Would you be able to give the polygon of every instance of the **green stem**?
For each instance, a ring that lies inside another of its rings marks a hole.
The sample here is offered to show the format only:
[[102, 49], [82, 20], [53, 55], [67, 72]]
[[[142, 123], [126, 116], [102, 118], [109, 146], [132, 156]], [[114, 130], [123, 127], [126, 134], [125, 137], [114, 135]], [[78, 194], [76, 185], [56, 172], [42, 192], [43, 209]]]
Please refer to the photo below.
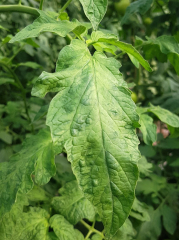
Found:
[[101, 235], [103, 239], [104, 238], [104, 234], [103, 233], [99, 231], [94, 228], [95, 223], [94, 221], [92, 226], [91, 226], [88, 224], [83, 220], [81, 220], [81, 222], [89, 231], [85, 239], [87, 239], [92, 233], [96, 233], [100, 235], [100, 237]]
[[22, 0], [19, 0], [19, 3], [17, 4], [21, 5]]
[[72, 1], [73, 0], [68, 0], [62, 8], [61, 8], [59, 13], [63, 12], [68, 6]]
[[44, 0], [41, 0], [40, 3], [39, 9], [42, 10], [43, 10], [43, 6]]
[[29, 7], [21, 5], [0, 5], [0, 12], [20, 12], [30, 14], [35, 16], [39, 16], [39, 14], [36, 8]]
[[[28, 109], [26, 98], [26, 92], [24, 88], [19, 79], [12, 69], [5, 63], [1, 61], [0, 60], [0, 65], [7, 69], [7, 71], [11, 74], [15, 81], [17, 85], [21, 90], [21, 92], [24, 104], [25, 110], [27, 117], [28, 120], [31, 125], [31, 119], [29, 114]], [[32, 124], [31, 126], [32, 132], [34, 132], [34, 128]]]

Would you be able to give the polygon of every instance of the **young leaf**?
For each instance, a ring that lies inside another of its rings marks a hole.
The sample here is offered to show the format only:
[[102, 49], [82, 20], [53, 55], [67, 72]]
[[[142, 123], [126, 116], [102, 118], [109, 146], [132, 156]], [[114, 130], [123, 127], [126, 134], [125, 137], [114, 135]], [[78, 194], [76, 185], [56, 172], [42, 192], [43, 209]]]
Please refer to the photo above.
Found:
[[33, 182], [31, 176], [32, 173], [35, 172], [35, 180], [38, 184], [43, 185], [41, 184], [46, 184], [55, 173], [54, 155], [53, 146], [49, 130], [41, 130], [38, 134], [27, 139], [23, 145], [22, 150], [18, 153], [12, 156], [9, 162], [0, 163], [0, 184], [1, 188], [0, 193], [0, 203], [1, 201], [0, 210], [0, 217], [5, 213], [10, 210], [16, 199], [17, 192], [26, 193], [31, 190], [33, 186]]
[[172, 235], [173, 235], [176, 229], [177, 219], [177, 215], [175, 211], [173, 209], [166, 205], [163, 205], [162, 210], [163, 222], [164, 228], [165, 226], [166, 231]]
[[156, 143], [157, 137], [157, 132], [156, 134], [157, 126], [153, 123], [153, 119], [149, 116], [145, 114], [141, 114], [140, 117], [140, 125], [141, 125], [139, 129], [140, 129], [143, 135], [143, 138], [144, 142], [148, 145], [152, 145], [155, 141]]
[[151, 107], [148, 108], [148, 111], [153, 113], [163, 122], [173, 127], [178, 128], [179, 126], [179, 117], [171, 112], [165, 109], [160, 107], [161, 106], [153, 106], [151, 103]]
[[[103, 32], [97, 31], [98, 32], [93, 32], [91, 38], [92, 36], [92, 44], [99, 42], [104, 42], [115, 46], [119, 48], [123, 51], [130, 55], [129, 56], [129, 57], [133, 56], [136, 59], [135, 64], [136, 65], [138, 66], [137, 60], [146, 70], [148, 70], [150, 73], [152, 70], [149, 64], [131, 44], [128, 44], [117, 40], [117, 39], [114, 35], [110, 34], [104, 34]], [[134, 58], [133, 61], [134, 63]]]
[[134, 128], [139, 126], [138, 121], [138, 116], [135, 111], [135, 105], [131, 98], [131, 93], [118, 70], [120, 66], [119, 62], [112, 58], [108, 58], [103, 54], [96, 51], [92, 57], [84, 42], [77, 40], [72, 40], [71, 44], [62, 49], [60, 53], [56, 68], [56, 73], [51, 74], [44, 71], [37, 81], [32, 91], [32, 95], [43, 97], [48, 91], [53, 92], [60, 92], [52, 99], [47, 116], [47, 125], [50, 126], [54, 143], [60, 152], [65, 148], [74, 173], [78, 181], [80, 187], [84, 192], [86, 197], [96, 206], [104, 224], [107, 238], [111, 238], [117, 231], [124, 222], [128, 215], [134, 199], [134, 192], [135, 186], [138, 176], [137, 162], [139, 157], [139, 153], [137, 148], [138, 140]]
[[[13, 43], [17, 41], [21, 41], [28, 38], [38, 37], [40, 33], [47, 32], [52, 32], [57, 34], [61, 36], [61, 37], [65, 37], [68, 33], [72, 31], [78, 26], [84, 25], [83, 24], [77, 21], [71, 22], [67, 20], [60, 20], [58, 21], [48, 14], [43, 11], [39, 10], [36, 11], [38, 11], [40, 16], [30, 25], [24, 28], [23, 30], [16, 34], [17, 35], [10, 40], [10, 43]], [[83, 29], [86, 30], [86, 29], [87, 28]]]
[[80, 0], [81, 3], [83, 7], [85, 13], [87, 17], [90, 21], [91, 22], [94, 29], [95, 30], [97, 30], [99, 24], [103, 18], [106, 12], [108, 3], [108, 0]]
[[92, 222], [94, 220], [95, 216], [95, 211], [91, 203], [88, 199], [85, 198], [83, 193], [80, 189], [76, 180], [68, 183], [63, 187], [59, 190], [59, 192], [61, 196], [59, 197], [54, 197], [52, 201], [52, 205], [54, 209], [66, 218], [70, 223], [74, 225], [84, 218], [88, 219]]
[[44, 209], [38, 208], [30, 208], [30, 211], [26, 213], [21, 210], [17, 207], [13, 208], [11, 212], [5, 215], [0, 223], [0, 239], [7, 240], [38, 240], [46, 240], [47, 237], [49, 224], [48, 223], [49, 214]]
[[121, 20], [121, 25], [122, 25], [127, 22], [127, 21], [130, 16], [131, 15], [135, 13], [139, 13], [143, 15], [146, 13], [151, 6], [153, 2], [153, 0], [138, 0], [136, 1], [131, 3], [127, 8], [125, 14]]
[[50, 219], [50, 223], [51, 229], [52, 227], [54, 231], [59, 240], [83, 240], [84, 238], [80, 231], [79, 231], [76, 229], [74, 229], [73, 225], [70, 224], [63, 216], [59, 215], [55, 215]]

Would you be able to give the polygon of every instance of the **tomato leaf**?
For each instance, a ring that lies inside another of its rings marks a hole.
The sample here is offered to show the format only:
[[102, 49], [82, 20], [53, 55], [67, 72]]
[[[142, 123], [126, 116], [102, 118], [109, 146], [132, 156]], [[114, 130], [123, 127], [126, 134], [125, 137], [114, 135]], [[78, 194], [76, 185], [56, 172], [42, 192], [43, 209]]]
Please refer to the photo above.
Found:
[[0, 199], [1, 204], [0, 207], [0, 217], [5, 213], [10, 210], [16, 199], [17, 192], [26, 193], [32, 189], [33, 185], [31, 174], [35, 171], [35, 180], [38, 184], [43, 185], [41, 184], [46, 184], [55, 173], [54, 153], [53, 146], [49, 130], [41, 130], [38, 134], [27, 139], [23, 145], [22, 150], [18, 153], [12, 156], [9, 162], [0, 163], [0, 186], [1, 184]]
[[[13, 37], [10, 41], [10, 43], [13, 43], [17, 41], [21, 41], [28, 38], [38, 37], [40, 33], [47, 32], [52, 32], [57, 34], [61, 36], [61, 37], [65, 37], [69, 32], [73, 31], [76, 27], [81, 26], [83, 26], [83, 23], [81, 23], [76, 20], [72, 22], [71, 22], [67, 20], [57, 20], [47, 13], [43, 11], [39, 10], [36, 11], [38, 11], [40, 16], [31, 24], [26, 27], [18, 33], [17, 33], [15, 37]], [[88, 25], [84, 23], [84, 26], [83, 31], [85, 31], [87, 26], [89, 26], [89, 23]]]
[[137, 163], [139, 156], [138, 147], [137, 149], [138, 141], [134, 128], [139, 126], [138, 122], [139, 118], [135, 111], [135, 105], [131, 98], [131, 93], [122, 77], [118, 69], [120, 65], [118, 61], [112, 58], [108, 58], [103, 54], [96, 51], [92, 57], [84, 42], [77, 40], [72, 40], [71, 44], [62, 49], [60, 53], [56, 68], [56, 73], [49, 73], [43, 72], [36, 82], [32, 92], [33, 95], [43, 97], [48, 91], [53, 92], [58, 92], [51, 102], [47, 116], [47, 125], [50, 126], [54, 143], [59, 153], [65, 148], [74, 173], [78, 181], [80, 188], [84, 191], [85, 195], [93, 204], [98, 210], [104, 225], [107, 238], [111, 238], [117, 231], [124, 222], [130, 211], [134, 198], [134, 191], [138, 175]]
[[131, 15], [135, 13], [139, 13], [143, 15], [146, 13], [151, 6], [153, 2], [153, 0], [138, 0], [136, 1], [131, 3], [127, 8], [125, 14], [121, 20], [121, 25], [122, 25], [127, 22], [127, 21], [130, 16]]
[[177, 219], [177, 215], [175, 211], [170, 207], [166, 205], [163, 205], [162, 210], [163, 222], [164, 228], [165, 226], [166, 231], [172, 235], [173, 235], [176, 229]]
[[55, 233], [59, 240], [83, 240], [84, 238], [80, 231], [79, 231], [76, 229], [74, 229], [73, 225], [72, 225], [62, 216], [57, 214], [52, 217], [51, 217], [50, 221], [50, 225], [53, 229]]
[[83, 7], [85, 13], [87, 17], [90, 21], [91, 22], [94, 29], [95, 30], [97, 30], [99, 24], [103, 18], [107, 10], [108, 0], [80, 0], [81, 3]]
[[4, 216], [1, 222], [0, 223], [0, 239], [9, 240], [25, 240], [23, 239], [30, 240], [46, 240], [47, 238], [49, 224], [48, 223], [49, 214], [44, 209], [38, 208], [30, 208], [30, 211], [26, 213], [27, 212], [22, 212], [22, 210], [18, 207], [13, 207], [12, 211]]
[[173, 127], [178, 128], [179, 126], [179, 117], [171, 112], [165, 109], [160, 107], [161, 106], [153, 106], [151, 103], [151, 107], [148, 108], [148, 111], [153, 113], [163, 122]]
[[94, 220], [95, 216], [95, 211], [93, 206], [89, 200], [85, 198], [83, 193], [80, 189], [77, 182], [76, 181], [72, 181], [70, 182], [65, 184], [65, 186], [60, 189], [59, 192], [61, 196], [59, 197], [54, 197], [52, 201], [52, 205], [54, 209], [66, 218], [70, 223], [74, 225], [84, 218], [90, 220], [91, 222]]
[[152, 70], [149, 64], [131, 44], [128, 44], [117, 40], [117, 39], [114, 35], [110, 34], [104, 34], [103, 32], [97, 31], [92, 33], [92, 43], [100, 42], [104, 42], [115, 46], [119, 48], [128, 54], [131, 60], [131, 56], [137, 60], [132, 59], [132, 62], [136, 64], [134, 65], [138, 67], [138, 63], [136, 62], [139, 62], [144, 68], [150, 72], [152, 71]]
[[141, 125], [139, 129], [140, 129], [143, 135], [143, 138], [144, 142], [148, 145], [152, 145], [155, 141], [156, 143], [157, 137], [157, 126], [153, 123], [153, 119], [149, 116], [145, 114], [141, 114], [140, 117], [140, 125]]

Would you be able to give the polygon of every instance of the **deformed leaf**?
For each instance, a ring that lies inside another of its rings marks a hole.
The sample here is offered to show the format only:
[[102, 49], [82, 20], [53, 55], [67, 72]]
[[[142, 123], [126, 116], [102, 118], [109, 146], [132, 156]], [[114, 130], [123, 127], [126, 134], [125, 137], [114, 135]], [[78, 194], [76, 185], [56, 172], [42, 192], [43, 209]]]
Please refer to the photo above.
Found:
[[83, 193], [80, 189], [77, 182], [75, 181], [71, 181], [59, 190], [59, 192], [61, 196], [59, 197], [54, 197], [52, 201], [52, 205], [54, 209], [66, 218], [70, 223], [74, 225], [84, 218], [88, 219], [92, 222], [94, 220], [95, 216], [95, 211], [93, 206], [89, 200], [85, 198]]
[[127, 8], [125, 14], [121, 20], [121, 25], [123, 25], [127, 21], [130, 16], [131, 15], [135, 13], [139, 13], [143, 15], [146, 13], [151, 6], [153, 2], [153, 0], [138, 0], [136, 1], [131, 3]]
[[[93, 31], [91, 38], [92, 36], [92, 42], [93, 44], [99, 42], [104, 42], [113, 45], [117, 47], [128, 54], [131, 59], [131, 56], [136, 59], [135, 61], [135, 65], [139, 66], [138, 65], [137, 61], [138, 62], [147, 70], [150, 72], [152, 71], [152, 70], [149, 64], [132, 45], [124, 42], [118, 41], [116, 37], [114, 35], [110, 34], [104, 34], [103, 32], [98, 31], [94, 32]], [[133, 61], [134, 63], [134, 58]]]
[[90, 21], [91, 22], [94, 29], [95, 30], [97, 30], [99, 24], [103, 18], [107, 10], [108, 0], [80, 0], [81, 3], [83, 7], [85, 13], [87, 17]]
[[47, 123], [50, 127], [54, 143], [60, 152], [65, 148], [74, 173], [76, 176], [80, 188], [84, 191], [85, 195], [93, 204], [97, 208], [105, 227], [106, 238], [110, 239], [124, 222], [128, 215], [134, 199], [134, 190], [138, 175], [137, 163], [139, 156], [138, 147], [137, 149], [138, 141], [134, 128], [139, 126], [138, 122], [139, 118], [135, 111], [135, 105], [131, 98], [131, 93], [122, 77], [119, 71], [120, 64], [114, 58], [108, 58], [103, 54], [96, 51], [92, 57], [83, 40], [72, 40], [71, 44], [62, 49], [60, 53], [56, 68], [56, 73], [51, 74], [44, 71], [36, 82], [32, 92], [33, 95], [43, 97], [48, 91], [53, 92], [58, 92], [51, 102], [47, 116]]
[[47, 32], [52, 32], [57, 34], [61, 36], [61, 37], [65, 37], [68, 33], [72, 31], [77, 27], [83, 25], [83, 24], [77, 21], [71, 22], [67, 20], [58, 20], [58, 21], [49, 14], [43, 11], [39, 10], [36, 11], [38, 11], [40, 16], [31, 24], [24, 28], [23, 30], [16, 34], [16, 36], [11, 39], [9, 43], [13, 43], [17, 41], [21, 41], [28, 38], [38, 37], [40, 33]]
[[57, 214], [50, 218], [50, 223], [51, 229], [52, 227], [54, 231], [59, 240], [83, 240], [84, 238], [80, 231], [79, 231], [76, 229], [74, 229], [73, 225], [72, 225], [62, 216]]
[[171, 234], [172, 235], [173, 235], [176, 229], [177, 219], [177, 213], [170, 207], [166, 205], [163, 205], [162, 208], [163, 224], [167, 232]]
[[32, 189], [33, 185], [31, 174], [34, 172], [35, 176], [35, 180], [38, 184], [43, 185], [41, 184], [46, 184], [55, 173], [54, 153], [53, 146], [49, 130], [44, 129], [35, 136], [28, 138], [23, 145], [22, 150], [18, 153], [12, 156], [9, 162], [0, 163], [0, 184], [1, 188], [0, 193], [0, 217], [5, 213], [10, 210], [16, 199], [17, 192], [26, 193]]
[[156, 143], [157, 137], [157, 126], [153, 123], [153, 119], [149, 116], [145, 114], [141, 114], [140, 117], [140, 125], [141, 125], [139, 129], [140, 129], [143, 135], [143, 138], [144, 142], [148, 145], [152, 145], [155, 141]]
[[48, 220], [49, 216], [45, 209], [37, 208], [30, 208], [30, 212], [24, 212], [20, 211], [18, 207], [14, 208], [13, 208], [11, 212], [5, 215], [0, 223], [0, 239], [7, 240], [45, 240], [47, 239], [47, 235], [48, 227], [49, 227]]

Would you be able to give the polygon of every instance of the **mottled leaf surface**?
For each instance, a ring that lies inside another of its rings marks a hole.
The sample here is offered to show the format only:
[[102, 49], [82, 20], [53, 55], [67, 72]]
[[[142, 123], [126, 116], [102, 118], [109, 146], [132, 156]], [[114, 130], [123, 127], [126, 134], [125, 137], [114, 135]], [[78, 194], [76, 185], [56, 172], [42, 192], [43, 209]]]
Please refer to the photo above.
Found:
[[138, 175], [137, 163], [139, 156], [138, 147], [137, 149], [138, 141], [134, 128], [139, 126], [138, 122], [139, 118], [135, 111], [135, 105], [131, 98], [131, 93], [123, 79], [119, 71], [120, 64], [114, 58], [107, 58], [104, 54], [97, 52], [92, 56], [84, 43], [79, 40], [73, 40], [71, 44], [62, 49], [60, 53], [56, 68], [56, 73], [51, 74], [44, 71], [37, 81], [32, 91], [32, 95], [42, 97], [49, 91], [58, 93], [51, 102], [47, 117], [47, 125], [50, 126], [54, 143], [60, 152], [65, 147], [68, 155], [68, 159], [71, 163], [73, 171], [76, 176], [79, 185], [87, 197], [98, 210], [104, 225], [107, 238], [111, 238], [117, 231], [124, 222], [128, 215], [134, 199], [134, 191]]
[[73, 225], [72, 225], [62, 216], [57, 214], [50, 218], [50, 223], [51, 229], [52, 227], [54, 231], [56, 236], [57, 236], [59, 240], [83, 240], [84, 238], [81, 232], [76, 229], [74, 229]]
[[121, 25], [122, 25], [127, 22], [128, 18], [133, 14], [135, 13], [139, 13], [143, 15], [146, 13], [151, 6], [153, 2], [153, 0], [138, 0], [136, 1], [131, 3], [127, 8], [125, 14], [121, 20]]
[[[117, 39], [114, 35], [110, 34], [104, 34], [103, 32], [98, 31], [94, 32], [93, 31], [91, 38], [92, 36], [92, 43], [94, 44], [98, 42], [104, 42], [112, 45], [117, 47], [128, 54], [129, 54], [130, 60], [132, 55], [133, 58], [132, 59], [133, 64], [135, 62], [134, 66], [135, 64], [138, 68], [138, 62], [147, 70], [150, 72], [152, 71], [152, 70], [149, 64], [140, 54], [131, 44], [125, 43], [117, 40]], [[134, 59], [135, 57], [135, 61]]]
[[17, 207], [14, 207], [11, 212], [5, 215], [0, 223], [0, 239], [7, 240], [45, 240], [47, 239], [47, 235], [48, 227], [49, 227], [48, 220], [49, 216], [45, 209], [38, 208], [30, 208], [30, 211], [26, 213], [27, 212], [22, 212], [22, 210]]
[[74, 225], [84, 218], [88, 219], [92, 222], [94, 220], [95, 216], [95, 211], [93, 206], [89, 200], [84, 197], [84, 193], [82, 191], [79, 187], [77, 182], [76, 180], [65, 184], [65, 186], [60, 189], [59, 192], [61, 196], [59, 197], [54, 197], [52, 201], [52, 205], [54, 209], [66, 218], [70, 223]]
[[157, 132], [156, 134], [157, 126], [153, 123], [153, 119], [149, 116], [145, 114], [141, 114], [140, 117], [140, 129], [143, 135], [143, 139], [146, 144], [148, 145], [152, 145], [157, 139]]
[[99, 24], [103, 18], [106, 12], [108, 3], [108, 0], [80, 0], [81, 3], [83, 7], [85, 14], [92, 24], [93, 27], [96, 31], [97, 29]]
[[26, 193], [33, 188], [33, 183], [31, 175], [34, 171], [35, 176], [35, 180], [38, 184], [43, 185], [41, 184], [46, 184], [55, 173], [54, 154], [52, 141], [49, 130], [46, 129], [41, 131], [35, 136], [28, 138], [23, 145], [22, 150], [18, 153], [12, 156], [9, 162], [0, 163], [0, 184], [1, 188], [0, 193], [0, 216], [10, 210], [16, 199], [17, 192]]
[[[17, 41], [21, 41], [28, 38], [38, 37], [40, 33], [47, 32], [52, 32], [57, 34], [61, 36], [61, 37], [65, 37], [68, 33], [72, 31], [77, 27], [83, 25], [83, 24], [77, 21], [71, 22], [67, 20], [59, 20], [57, 21], [54, 17], [47, 13], [43, 11], [39, 10], [36, 11], [38, 11], [40, 16], [31, 24], [24, 28], [23, 30], [16, 34], [16, 36], [11, 39], [9, 43], [13, 43]], [[84, 31], [86, 30], [86, 26], [84, 23]]]

